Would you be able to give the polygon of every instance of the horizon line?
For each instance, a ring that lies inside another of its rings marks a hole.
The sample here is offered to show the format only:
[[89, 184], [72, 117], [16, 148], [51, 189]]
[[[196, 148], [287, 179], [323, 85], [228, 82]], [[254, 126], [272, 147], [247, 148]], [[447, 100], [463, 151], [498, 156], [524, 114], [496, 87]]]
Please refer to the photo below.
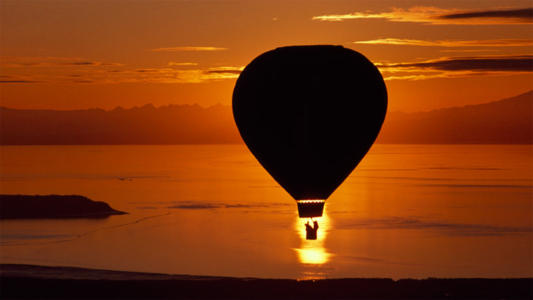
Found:
[[[67, 109], [63, 110], [59, 109], [33, 108], [28, 109], [24, 108], [16, 108], [4, 106], [0, 105], [0, 109], [20, 110], [31, 111], [55, 111], [62, 112], [85, 111], [96, 110], [100, 111], [109, 112], [117, 110], [130, 110], [148, 108], [160, 109], [172, 106], [184, 107], [199, 107], [203, 109], [208, 109], [216, 107], [224, 107], [231, 108], [233, 105], [226, 105], [219, 102], [218, 103], [205, 107], [197, 103], [189, 104], [191, 103], [179, 104], [175, 104], [171, 103], [157, 107], [152, 103], [148, 103], [144, 105], [140, 106], [136, 105], [129, 108], [125, 108], [121, 106], [116, 106], [115, 108], [107, 110], [102, 108], [96, 107], [89, 108], [71, 109]], [[478, 104], [472, 104], [460, 106], [455, 106], [439, 108], [426, 111], [406, 112], [398, 110], [389, 111], [386, 113], [404, 113], [408, 114], [427, 113], [440, 110], [446, 109], [457, 108], [461, 108], [492, 103], [509, 99], [525, 95], [525, 94], [532, 93], [533, 95], [533, 88], [532, 90], [512, 96], [497, 100], [495, 100]]]

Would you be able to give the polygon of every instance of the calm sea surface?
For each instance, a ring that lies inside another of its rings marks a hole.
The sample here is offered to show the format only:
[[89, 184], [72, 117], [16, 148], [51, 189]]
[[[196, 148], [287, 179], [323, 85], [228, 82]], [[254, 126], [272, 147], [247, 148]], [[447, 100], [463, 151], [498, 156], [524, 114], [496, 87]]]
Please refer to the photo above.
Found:
[[316, 241], [305, 241], [304, 219], [298, 219], [295, 201], [261, 168], [245, 146], [235, 145], [204, 146], [4, 146], [0, 148], [1, 194], [82, 195], [94, 200], [107, 202], [115, 209], [130, 213], [97, 220], [0, 220], [0, 262], [82, 267], [181, 274], [273, 278], [303, 278], [375, 277], [402, 278], [453, 277], [533, 277], [532, 213], [533, 150], [531, 146], [497, 145], [375, 145], [352, 174], [327, 201]]

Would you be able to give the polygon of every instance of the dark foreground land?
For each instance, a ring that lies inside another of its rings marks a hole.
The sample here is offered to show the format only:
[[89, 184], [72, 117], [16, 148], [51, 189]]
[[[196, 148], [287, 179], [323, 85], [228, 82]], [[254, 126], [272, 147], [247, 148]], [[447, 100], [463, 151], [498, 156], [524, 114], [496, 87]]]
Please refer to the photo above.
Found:
[[48, 267], [25, 265], [1, 264], [0, 269], [0, 299], [7, 299], [533, 299], [533, 278], [509, 279], [429, 279], [419, 280], [405, 279], [394, 281], [390, 279], [332, 279], [303, 281], [283, 279], [262, 279], [177, 275], [153, 274], [99, 270], [65, 267]]
[[112, 209], [106, 202], [94, 201], [83, 196], [73, 195], [0, 195], [0, 219], [32, 219], [55, 218], [103, 218], [114, 215], [127, 214], [122, 212]]

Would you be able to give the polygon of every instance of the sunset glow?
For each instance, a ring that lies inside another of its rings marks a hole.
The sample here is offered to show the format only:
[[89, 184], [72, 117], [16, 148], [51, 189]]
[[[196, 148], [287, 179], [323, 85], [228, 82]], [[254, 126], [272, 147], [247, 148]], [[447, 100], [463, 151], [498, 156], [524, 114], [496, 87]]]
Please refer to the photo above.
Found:
[[[533, 276], [533, 6], [532, 0], [486, 0], [480, 1], [388, 0], [246, 1], [0, 0], [0, 181], [2, 213], [10, 199], [12, 207], [0, 219], [0, 265], [16, 264], [58, 267], [66, 276], [50, 271], [60, 289], [75, 274], [83, 283], [100, 270], [108, 277], [115, 271], [181, 275], [183, 286], [193, 277], [192, 292], [178, 297], [201, 299], [203, 286], [220, 285], [220, 292], [205, 288], [216, 297], [233, 298], [225, 286], [240, 282], [251, 290], [263, 279], [283, 279], [273, 299], [290, 299], [291, 285], [321, 289], [321, 282], [345, 284], [343, 280], [318, 280], [357, 278], [389, 284], [412, 284], [411, 279], [432, 283], [435, 278], [530, 280]], [[333, 293], [330, 298], [411, 298], [405, 294], [359, 294], [360, 288]], [[123, 278], [112, 278], [107, 298], [118, 298]], [[44, 289], [28, 289], [28, 299], [52, 298]], [[515, 296], [513, 288], [504, 289], [501, 299], [528, 298]], [[439, 290], [436, 297], [465, 298]], [[75, 291], [65, 298], [93, 298]], [[161, 287], [160, 298], [174, 298]], [[92, 269], [78, 273], [67, 267]], [[49, 278], [32, 281], [44, 285]]]
[[8, 1], [1, 3], [1, 64], [2, 106], [23, 109], [53, 109], [64, 110], [98, 108], [110, 110], [118, 106], [128, 108], [152, 103], [156, 107], [171, 104], [197, 104], [206, 107], [217, 104], [230, 105], [233, 86], [242, 68], [261, 53], [278, 47], [291, 45], [326, 44], [340, 45], [359, 51], [380, 67], [388, 87], [390, 111], [412, 112], [484, 103], [518, 95], [531, 90], [532, 10], [530, 1], [449, 1], [438, 3], [431, 1], [406, 2], [402, 1], [315, 1], [311, 3], [259, 1], [245, 2], [223, 1], [167, 1], [126, 3], [121, 1]]
[[[324, 213], [322, 217], [314, 218], [312, 219], [318, 221], [319, 227], [317, 240], [307, 240], [304, 224], [305, 219], [299, 218], [294, 224], [295, 229], [299, 233], [300, 241], [300, 247], [295, 249], [298, 255], [299, 261], [303, 264], [319, 267], [329, 262], [331, 254], [327, 251], [327, 238], [329, 230], [331, 229], [330, 220], [325, 209]], [[323, 278], [324, 274], [316, 273], [312, 276], [308, 275], [307, 279], [316, 278]]]

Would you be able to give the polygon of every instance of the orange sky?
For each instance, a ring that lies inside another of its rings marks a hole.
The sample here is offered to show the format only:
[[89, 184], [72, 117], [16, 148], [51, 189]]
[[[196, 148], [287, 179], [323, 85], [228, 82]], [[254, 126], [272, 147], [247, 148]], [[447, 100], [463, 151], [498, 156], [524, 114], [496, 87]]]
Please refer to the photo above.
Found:
[[110, 109], [120, 106], [127, 108], [152, 103], [156, 106], [171, 104], [197, 103], [205, 107], [219, 103], [230, 106], [233, 87], [241, 69], [261, 53], [280, 46], [310, 44], [337, 44], [361, 52], [379, 67], [386, 81], [389, 94], [389, 110], [411, 112], [483, 103], [518, 95], [533, 89], [532, 64], [533, 50], [532, 1], [247, 1], [3, 1], [1, 5], [1, 105], [12, 108], [72, 110], [96, 107]]

